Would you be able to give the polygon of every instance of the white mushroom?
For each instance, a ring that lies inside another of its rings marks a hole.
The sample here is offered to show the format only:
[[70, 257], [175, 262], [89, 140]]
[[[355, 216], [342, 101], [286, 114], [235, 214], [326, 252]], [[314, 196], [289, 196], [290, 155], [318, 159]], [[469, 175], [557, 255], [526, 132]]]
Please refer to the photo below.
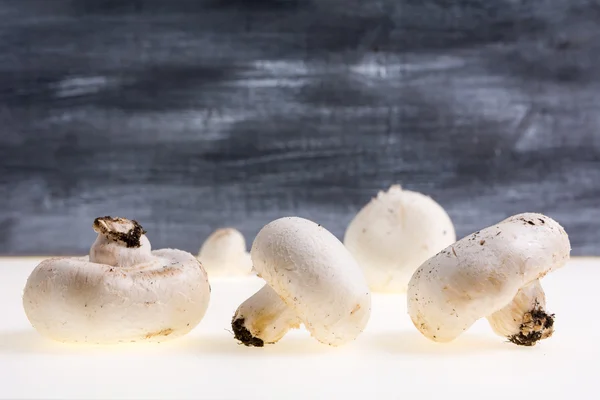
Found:
[[416, 328], [426, 337], [436, 342], [448, 342], [454, 340], [481, 318], [486, 317], [495, 333], [518, 345], [533, 346], [540, 340], [551, 336], [553, 332], [554, 316], [545, 311], [545, 295], [539, 281], [543, 276], [565, 265], [570, 255], [570, 242], [567, 234], [557, 222], [545, 215], [534, 213], [523, 213], [511, 217], [466, 237], [446, 248], [419, 267], [410, 281], [407, 296], [408, 312]]
[[370, 289], [375, 292], [391, 292], [402, 293], [406, 292], [408, 283], [415, 270], [425, 261], [447, 246], [456, 241], [454, 226], [450, 218], [443, 208], [430, 197], [420, 193], [402, 189], [400, 185], [392, 185], [386, 193], [381, 191], [368, 204], [361, 209], [348, 226], [344, 238], [344, 243], [364, 271]]
[[243, 235], [237, 230], [233, 228], [223, 228], [215, 231], [204, 242], [200, 249], [197, 257], [211, 277], [222, 276], [231, 276], [248, 275], [252, 273], [252, 262], [249, 254], [246, 250], [246, 243]]
[[326, 229], [309, 220], [296, 217], [286, 217], [271, 222], [261, 229], [254, 241], [251, 252], [254, 267], [267, 284], [238, 307], [232, 321], [232, 327], [236, 338], [245, 345], [261, 347], [266, 343], [276, 343], [292, 328], [297, 328], [302, 322], [312, 336], [320, 342], [333, 346], [339, 346], [355, 339], [364, 329], [370, 317], [371, 307], [371, 296], [363, 274], [356, 262], [340, 241]]
[[203, 319], [209, 303], [210, 288], [206, 273], [193, 254], [173, 249], [152, 250], [144, 230], [137, 222], [122, 218], [102, 217], [95, 220], [92, 228], [99, 234], [89, 251], [89, 256], [70, 258], [54, 258], [43, 261], [34, 269], [28, 279], [24, 290], [23, 301], [24, 310], [33, 327], [42, 335], [58, 341], [106, 344], [119, 342], [162, 341], [184, 335], [193, 329]]

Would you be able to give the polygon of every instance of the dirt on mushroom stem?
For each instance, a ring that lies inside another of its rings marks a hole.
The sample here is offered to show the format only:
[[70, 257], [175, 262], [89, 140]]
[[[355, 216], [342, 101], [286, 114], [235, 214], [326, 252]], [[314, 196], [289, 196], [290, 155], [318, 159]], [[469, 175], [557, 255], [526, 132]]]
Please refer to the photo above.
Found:
[[262, 339], [254, 337], [248, 329], [244, 326], [245, 320], [244, 318], [234, 318], [232, 322], [232, 327], [235, 339], [237, 340], [246, 346], [251, 347], [264, 347], [264, 342]]
[[[96, 218], [93, 223], [93, 227], [96, 232], [101, 233], [114, 240], [117, 241], [123, 242], [127, 248], [137, 248], [141, 246], [140, 240], [142, 235], [147, 233], [139, 223], [135, 220], [129, 220], [124, 218], [118, 217], [105, 216]], [[114, 229], [111, 229], [110, 225], [115, 225], [113, 224], [128, 225], [132, 227], [125, 232], [120, 232]]]
[[509, 341], [517, 345], [526, 346], [534, 346], [541, 340], [551, 337], [554, 332], [554, 324], [555, 314], [549, 314], [536, 302], [535, 308], [524, 314], [519, 333], [508, 337]]

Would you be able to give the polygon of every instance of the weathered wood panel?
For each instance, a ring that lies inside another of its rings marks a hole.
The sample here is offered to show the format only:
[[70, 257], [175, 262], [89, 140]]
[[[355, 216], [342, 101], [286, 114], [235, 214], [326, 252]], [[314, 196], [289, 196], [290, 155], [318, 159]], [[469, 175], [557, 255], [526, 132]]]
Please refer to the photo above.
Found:
[[235, 1], [5, 0], [0, 6], [0, 254], [85, 253], [95, 236], [90, 225], [95, 216], [110, 214], [139, 219], [155, 247], [172, 246], [195, 252], [209, 231], [223, 225], [235, 225], [251, 240], [261, 226], [280, 215], [299, 215], [317, 220], [340, 237], [353, 214], [378, 191], [396, 182], [431, 195], [448, 209], [461, 236], [517, 212], [540, 211], [558, 219], [570, 231], [575, 255], [600, 255], [600, 5], [593, 1], [461, 0], [311, 1], [241, 0]]

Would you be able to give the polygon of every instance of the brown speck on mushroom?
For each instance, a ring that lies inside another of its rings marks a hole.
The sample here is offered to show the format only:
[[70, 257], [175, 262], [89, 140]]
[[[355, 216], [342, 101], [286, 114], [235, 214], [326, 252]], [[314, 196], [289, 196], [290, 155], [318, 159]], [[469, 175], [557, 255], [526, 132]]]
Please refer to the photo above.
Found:
[[480, 245], [484, 245], [486, 241], [485, 240], [481, 240], [480, 243]]
[[154, 332], [152, 332], [145, 335], [147, 336], [145, 336], [147, 339], [158, 336], [167, 336], [173, 333], [173, 329], [169, 328]]

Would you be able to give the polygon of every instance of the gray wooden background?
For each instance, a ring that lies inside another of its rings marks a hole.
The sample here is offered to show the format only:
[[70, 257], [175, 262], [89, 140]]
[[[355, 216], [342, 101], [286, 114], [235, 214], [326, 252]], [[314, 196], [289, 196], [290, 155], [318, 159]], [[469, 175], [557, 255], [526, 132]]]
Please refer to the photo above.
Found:
[[94, 217], [109, 214], [138, 219], [146, 229], [154, 247], [176, 247], [195, 252], [212, 229], [228, 225], [238, 227], [250, 241], [262, 225], [279, 216], [298, 215], [314, 219], [340, 237], [351, 218], [377, 191], [395, 183], [430, 194], [450, 212], [460, 237], [515, 213], [537, 210], [558, 219], [570, 233], [574, 255], [600, 255], [600, 2], [579, 0], [336, 0], [0, 0], [0, 254], [61, 254], [86, 253], [95, 236], [91, 226]]

